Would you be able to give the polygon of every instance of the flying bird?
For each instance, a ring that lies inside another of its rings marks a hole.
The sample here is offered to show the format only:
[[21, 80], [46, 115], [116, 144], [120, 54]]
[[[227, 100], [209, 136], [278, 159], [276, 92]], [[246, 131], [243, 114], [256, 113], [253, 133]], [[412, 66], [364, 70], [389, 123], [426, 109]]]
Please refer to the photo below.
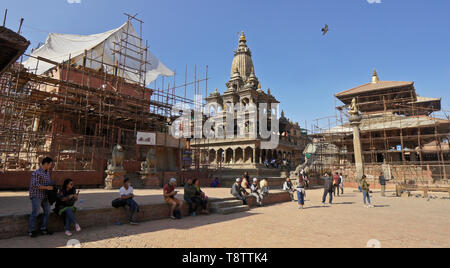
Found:
[[322, 32], [324, 36], [325, 35], [327, 34], [329, 30], [329, 27], [326, 23], [324, 28], [322, 28]]

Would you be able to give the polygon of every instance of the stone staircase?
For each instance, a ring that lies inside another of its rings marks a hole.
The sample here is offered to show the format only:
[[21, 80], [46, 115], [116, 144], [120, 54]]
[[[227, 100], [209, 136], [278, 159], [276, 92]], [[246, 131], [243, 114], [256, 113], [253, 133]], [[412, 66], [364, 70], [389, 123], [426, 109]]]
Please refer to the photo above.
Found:
[[249, 211], [250, 209], [251, 208], [247, 205], [243, 205], [243, 201], [237, 200], [233, 198], [228, 198], [230, 199], [211, 200], [210, 207], [210, 209], [211, 213], [215, 213], [225, 215], [242, 212]]

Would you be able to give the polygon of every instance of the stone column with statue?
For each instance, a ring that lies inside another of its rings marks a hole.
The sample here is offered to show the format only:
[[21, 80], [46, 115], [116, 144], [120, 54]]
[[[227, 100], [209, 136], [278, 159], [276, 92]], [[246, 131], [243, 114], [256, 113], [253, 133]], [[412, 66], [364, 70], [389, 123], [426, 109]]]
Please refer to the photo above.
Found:
[[354, 156], [355, 154], [356, 177], [359, 186], [361, 178], [364, 174], [364, 165], [362, 153], [362, 149], [360, 137], [360, 128], [362, 117], [357, 105], [357, 100], [354, 98], [348, 112], [350, 116], [349, 121], [353, 128]]
[[104, 172], [108, 175], [105, 180], [105, 189], [109, 190], [116, 189], [120, 188], [122, 186], [124, 178], [126, 172], [123, 167], [124, 153], [123, 147], [120, 145], [116, 145], [113, 149], [112, 154], [112, 158], [108, 162], [107, 170]]

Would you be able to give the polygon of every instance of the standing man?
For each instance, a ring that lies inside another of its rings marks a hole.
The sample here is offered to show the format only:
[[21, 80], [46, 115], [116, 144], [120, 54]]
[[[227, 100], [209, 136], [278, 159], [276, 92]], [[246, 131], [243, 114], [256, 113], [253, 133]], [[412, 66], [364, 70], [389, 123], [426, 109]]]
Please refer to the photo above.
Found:
[[52, 191], [54, 186], [50, 186], [50, 172], [53, 166], [54, 160], [48, 157], [43, 159], [41, 168], [36, 171], [32, 173], [29, 191], [29, 195], [32, 205], [32, 212], [30, 216], [29, 223], [29, 236], [33, 238], [37, 237], [38, 233], [35, 229], [36, 225], [36, 220], [40, 212], [40, 207], [42, 207], [44, 212], [42, 223], [40, 230], [42, 235], [50, 235], [54, 234], [47, 229], [48, 220], [50, 213], [51, 208], [48, 200], [48, 196], [47, 191]]
[[175, 215], [174, 217], [174, 212], [177, 208], [181, 211], [183, 204], [183, 202], [174, 197], [179, 193], [175, 190], [176, 188], [176, 184], [177, 180], [175, 178], [171, 178], [168, 184], [165, 185], [163, 191], [165, 202], [170, 205], [170, 216], [172, 219], [176, 219]]
[[334, 176], [333, 177], [334, 194], [335, 197], [337, 194], [338, 198], [340, 195], [339, 190], [340, 182], [340, 178], [339, 173], [336, 172]]
[[247, 205], [247, 198], [248, 192], [241, 186], [242, 182], [243, 181], [239, 178], [237, 178], [236, 181], [236, 183], [234, 183], [231, 189], [231, 194], [236, 198], [239, 200], [243, 201], [243, 205]]
[[[370, 192], [370, 184], [367, 182], [367, 178], [364, 174], [361, 180], [361, 187], [363, 194], [363, 196], [364, 206], [368, 208], [373, 208], [372, 203], [371, 205]], [[368, 202], [368, 206], [366, 200], [366, 198]]]
[[332, 205], [333, 197], [333, 181], [331, 177], [330, 177], [328, 173], [325, 173], [325, 177], [324, 192], [322, 202], [323, 206], [325, 206], [326, 198], [328, 194], [329, 196], [329, 204]]
[[385, 195], [386, 185], [386, 180], [382, 172], [380, 172], [379, 181], [379, 182], [381, 186], [381, 196], [383, 197], [387, 196]]
[[343, 196], [344, 192], [344, 182], [343, 175], [344, 174], [340, 173], [340, 185], [341, 193]]

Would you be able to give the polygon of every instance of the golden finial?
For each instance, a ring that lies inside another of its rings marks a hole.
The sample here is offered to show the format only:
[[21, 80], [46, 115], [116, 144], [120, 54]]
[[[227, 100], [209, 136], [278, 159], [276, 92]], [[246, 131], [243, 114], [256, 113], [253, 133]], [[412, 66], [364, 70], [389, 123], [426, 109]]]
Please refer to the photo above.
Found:
[[261, 83], [258, 83], [258, 89], [261, 89]]
[[377, 83], [379, 82], [379, 78], [376, 70], [375, 68], [373, 71], [372, 79], [372, 83]]
[[240, 42], [246, 42], [246, 37], [244, 32], [242, 30], [240, 38]]

